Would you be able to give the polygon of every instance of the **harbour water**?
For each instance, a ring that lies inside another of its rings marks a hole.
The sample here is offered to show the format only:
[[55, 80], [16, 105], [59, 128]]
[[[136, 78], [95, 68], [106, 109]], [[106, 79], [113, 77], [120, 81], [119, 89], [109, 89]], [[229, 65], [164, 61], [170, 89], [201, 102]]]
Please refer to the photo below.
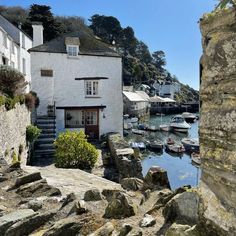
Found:
[[[190, 185], [193, 187], [198, 186], [201, 173], [200, 168], [192, 163], [190, 155], [186, 153], [180, 155], [176, 154], [168, 153], [163, 149], [163, 151], [158, 153], [147, 150], [142, 152], [142, 164], [144, 177], [151, 166], [159, 166], [164, 169], [167, 170], [168, 176], [172, 190], [184, 185]], [[196, 123], [191, 124], [191, 128], [187, 134], [179, 133], [163, 132], [159, 131], [155, 132], [147, 132], [144, 136], [132, 134], [130, 131], [129, 135], [124, 138], [129, 142], [141, 141], [150, 140], [160, 139], [164, 142], [169, 136], [175, 140], [180, 142], [182, 138], [189, 137], [194, 138], [198, 138], [198, 121], [194, 122]], [[147, 124], [158, 126], [162, 123], [166, 123], [168, 124], [172, 116], [152, 116]]]

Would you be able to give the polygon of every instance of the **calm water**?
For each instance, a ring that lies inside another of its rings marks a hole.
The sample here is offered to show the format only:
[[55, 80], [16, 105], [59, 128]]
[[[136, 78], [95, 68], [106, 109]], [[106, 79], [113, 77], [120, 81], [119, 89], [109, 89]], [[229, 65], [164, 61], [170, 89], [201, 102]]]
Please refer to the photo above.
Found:
[[[198, 167], [192, 164], [191, 159], [189, 155], [185, 153], [181, 155], [175, 154], [166, 153], [163, 148], [163, 152], [160, 153], [152, 152], [148, 150], [142, 152], [142, 160], [143, 174], [145, 175], [151, 166], [159, 166], [166, 170], [167, 170], [168, 176], [170, 183], [171, 187], [173, 190], [181, 186], [186, 185], [197, 186], [199, 182], [201, 171]], [[147, 132], [145, 136], [136, 135], [131, 133], [125, 138], [128, 142], [135, 141], [140, 141], [160, 139], [160, 140], [165, 141], [169, 137], [173, 138], [174, 140], [179, 141], [183, 138], [186, 137], [198, 138], [198, 121], [192, 124], [188, 134], [177, 133], [161, 132], [160, 131], [154, 132]], [[152, 116], [150, 119], [149, 124], [158, 126], [162, 123], [169, 123], [170, 119], [171, 119], [172, 115], [170, 116], [163, 116], [162, 118], [158, 116]]]

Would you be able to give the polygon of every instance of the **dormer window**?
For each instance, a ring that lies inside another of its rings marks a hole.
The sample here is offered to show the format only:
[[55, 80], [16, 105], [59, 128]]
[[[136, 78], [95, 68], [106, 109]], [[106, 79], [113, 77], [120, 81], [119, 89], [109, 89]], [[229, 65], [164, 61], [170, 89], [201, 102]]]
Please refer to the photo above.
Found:
[[78, 56], [79, 47], [75, 45], [67, 45], [67, 50], [68, 56], [74, 57]]

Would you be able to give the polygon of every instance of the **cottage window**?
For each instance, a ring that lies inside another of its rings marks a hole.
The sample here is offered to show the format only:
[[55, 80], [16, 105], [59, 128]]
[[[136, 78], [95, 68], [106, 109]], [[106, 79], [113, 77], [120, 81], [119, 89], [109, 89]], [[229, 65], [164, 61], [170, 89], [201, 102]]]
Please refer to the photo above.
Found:
[[67, 46], [67, 50], [68, 56], [74, 57], [78, 56], [78, 46]]
[[51, 70], [41, 69], [41, 76], [44, 77], [53, 77], [53, 70]]
[[88, 80], [89, 81], [85, 81], [85, 88], [86, 96], [98, 96], [98, 81], [94, 81]]
[[65, 110], [65, 127], [68, 128], [83, 128], [85, 124], [85, 115], [83, 110]]

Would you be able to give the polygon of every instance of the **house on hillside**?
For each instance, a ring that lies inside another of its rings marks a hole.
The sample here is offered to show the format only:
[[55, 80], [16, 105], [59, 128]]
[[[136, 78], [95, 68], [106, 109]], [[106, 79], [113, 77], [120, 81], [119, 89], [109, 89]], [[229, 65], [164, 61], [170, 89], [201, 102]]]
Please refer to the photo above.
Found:
[[27, 93], [29, 90], [31, 80], [30, 61], [30, 55], [28, 51], [32, 46], [32, 39], [27, 35], [19, 28], [14, 25], [10, 22], [4, 17], [0, 14], [0, 65], [7, 65], [12, 67], [18, 70], [24, 74], [25, 76], [26, 81], [29, 83], [27, 87]]
[[149, 116], [149, 101], [148, 99], [149, 97], [145, 92], [141, 91], [131, 92], [127, 91], [123, 91], [124, 112], [124, 114], [129, 114], [130, 116], [134, 116], [140, 118], [144, 118], [148, 116]]
[[122, 64], [121, 57], [107, 45], [98, 40], [88, 32], [83, 31], [71, 33], [57, 38], [43, 44], [43, 26], [39, 24], [33, 25], [34, 37], [37, 41], [34, 47], [29, 50], [31, 55], [32, 90], [36, 92], [40, 100], [40, 104], [37, 110], [38, 117], [54, 115], [56, 122], [56, 131], [58, 133], [67, 129], [82, 129], [91, 138], [97, 139], [103, 134], [110, 132], [118, 132], [123, 135], [123, 123], [122, 116], [123, 112], [122, 91]]
[[176, 82], [164, 81], [166, 82], [160, 83], [154, 83], [153, 86], [156, 90], [156, 92], [155, 94], [159, 96], [168, 98], [173, 99], [174, 99], [174, 95], [179, 92], [180, 92], [180, 84]]
[[143, 84], [139, 85], [136, 89], [138, 91], [143, 91], [148, 94], [149, 94], [150, 90], [150, 86], [149, 86], [145, 84]]

